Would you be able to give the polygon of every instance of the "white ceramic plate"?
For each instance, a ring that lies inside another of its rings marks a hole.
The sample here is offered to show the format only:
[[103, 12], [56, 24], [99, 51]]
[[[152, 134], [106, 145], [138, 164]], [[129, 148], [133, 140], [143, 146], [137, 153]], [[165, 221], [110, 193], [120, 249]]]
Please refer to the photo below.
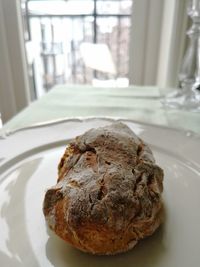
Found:
[[36, 267], [57, 266], [77, 267], [81, 266], [88, 267], [120, 266], [127, 267], [131, 266], [144, 267], [156, 266], [163, 267], [195, 267], [200, 266], [200, 156], [200, 140], [198, 136], [188, 133], [161, 127], [137, 123], [127, 120], [122, 120], [128, 125], [151, 146], [158, 164], [163, 168], [165, 173], [164, 186], [164, 199], [166, 214], [165, 223], [154, 235], [142, 241], [132, 250], [127, 253], [114, 256], [94, 256], [80, 252], [65, 243], [48, 230], [42, 212], [42, 205], [45, 189], [56, 183], [57, 167], [58, 161], [70, 139], [93, 127], [103, 126], [112, 122], [112, 119], [97, 119], [70, 120], [33, 127], [18, 131], [0, 140], [0, 267], [32, 266]]

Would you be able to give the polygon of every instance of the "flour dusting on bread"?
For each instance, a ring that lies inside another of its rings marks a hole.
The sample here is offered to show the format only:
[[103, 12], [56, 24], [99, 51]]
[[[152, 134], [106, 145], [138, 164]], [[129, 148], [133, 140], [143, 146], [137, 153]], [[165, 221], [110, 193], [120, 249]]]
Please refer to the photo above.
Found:
[[158, 228], [162, 221], [162, 200], [161, 195], [163, 188], [163, 170], [156, 164], [152, 153], [148, 145], [139, 138], [129, 127], [122, 123], [117, 122], [107, 126], [94, 129], [88, 131], [71, 142], [67, 148], [59, 164], [57, 184], [47, 191], [44, 200], [43, 211], [50, 228], [60, 237], [80, 250], [96, 254], [114, 254], [126, 251], [135, 246], [139, 240], [151, 235]]

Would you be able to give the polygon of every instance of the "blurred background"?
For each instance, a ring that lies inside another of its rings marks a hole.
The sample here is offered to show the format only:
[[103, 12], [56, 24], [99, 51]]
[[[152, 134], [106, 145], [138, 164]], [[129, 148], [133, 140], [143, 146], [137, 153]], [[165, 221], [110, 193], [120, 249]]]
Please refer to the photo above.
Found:
[[185, 31], [188, 23], [186, 13], [187, 0], [49, 0], [0, 0], [0, 110], [4, 123], [31, 102], [38, 99], [58, 84], [74, 84], [89, 85], [97, 87], [119, 87], [123, 88], [132, 85], [156, 85], [163, 88], [178, 87], [178, 74], [186, 43]]

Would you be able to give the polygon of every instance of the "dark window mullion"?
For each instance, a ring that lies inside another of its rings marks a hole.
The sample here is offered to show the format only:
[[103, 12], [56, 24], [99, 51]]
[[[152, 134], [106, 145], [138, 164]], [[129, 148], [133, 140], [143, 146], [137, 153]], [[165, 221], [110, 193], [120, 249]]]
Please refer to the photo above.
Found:
[[[86, 68], [84, 63], [82, 59], [82, 63], [83, 77], [83, 81], [85, 85], [87, 83], [86, 72]], [[85, 27], [85, 22], [86, 24], [85, 20], [86, 21], [84, 17], [82, 17], [82, 26], [83, 36], [83, 40], [82, 40], [84, 43], [86, 34]]]
[[41, 54], [43, 61], [43, 71], [44, 69], [43, 76], [44, 74], [43, 78], [45, 82], [45, 84], [43, 84], [47, 91], [48, 87], [48, 83], [47, 79], [48, 69], [47, 65], [48, 65], [47, 59], [45, 55], [45, 27], [42, 22], [42, 18], [40, 18], [40, 22], [41, 38]]
[[120, 72], [121, 57], [120, 53], [121, 49], [121, 19], [122, 18], [118, 17], [118, 22], [117, 37], [117, 76], [119, 76]]
[[[97, 0], [94, 0], [94, 10], [93, 14], [94, 18], [93, 31], [93, 43], [96, 44], [97, 42]], [[98, 77], [97, 76], [97, 72], [95, 69], [93, 73], [94, 74], [94, 78]]]
[[52, 82], [54, 86], [56, 83], [56, 55], [55, 50], [56, 46], [55, 39], [55, 35], [54, 30], [55, 30], [54, 26], [55, 28], [53, 21], [54, 23], [52, 16], [51, 18], [50, 22], [51, 20], [50, 26], [51, 24], [51, 49], [50, 53], [52, 57], [53, 73], [53, 80]]
[[[74, 36], [72, 35], [71, 45], [72, 57], [71, 56], [72, 60], [72, 71], [73, 81], [75, 84], [77, 80], [76, 77], [76, 58], [75, 43]], [[74, 33], [74, 18], [72, 18], [72, 33]]]

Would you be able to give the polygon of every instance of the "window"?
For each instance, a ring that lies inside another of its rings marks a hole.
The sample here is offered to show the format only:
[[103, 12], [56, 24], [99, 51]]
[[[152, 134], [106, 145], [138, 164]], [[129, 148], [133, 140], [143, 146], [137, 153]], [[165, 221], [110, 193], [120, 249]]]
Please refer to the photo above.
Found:
[[[29, 54], [32, 54], [29, 64], [32, 80], [32, 84], [36, 89], [36, 94], [43, 88], [48, 90], [58, 83], [91, 84], [96, 80], [115, 80], [118, 78], [124, 78], [125, 83], [128, 84], [129, 48], [129, 40], [131, 21], [132, 0], [91, 0], [83, 1], [79, 0], [57, 1], [44, 1], [28, 0], [23, 3], [22, 7], [24, 15], [24, 25], [28, 60], [30, 58]], [[93, 53], [90, 53], [90, 45], [87, 52], [87, 45], [81, 50], [82, 44], [103, 44], [102, 46], [93, 46]], [[93, 63], [88, 65], [87, 56], [93, 58]], [[108, 65], [113, 66], [111, 69], [106, 68]]]

